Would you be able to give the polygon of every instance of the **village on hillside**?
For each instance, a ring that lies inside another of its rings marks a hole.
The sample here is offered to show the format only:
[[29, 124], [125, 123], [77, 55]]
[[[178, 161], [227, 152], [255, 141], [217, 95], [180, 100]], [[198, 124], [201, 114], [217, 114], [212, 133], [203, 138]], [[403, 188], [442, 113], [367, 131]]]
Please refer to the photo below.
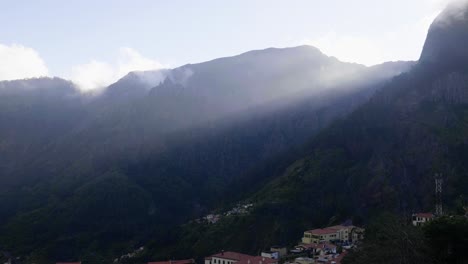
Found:
[[[204, 264], [302, 264], [324, 263], [325, 264], [337, 264], [341, 263], [341, 259], [347, 254], [347, 250], [358, 245], [364, 236], [364, 229], [351, 225], [337, 225], [319, 229], [308, 230], [304, 232], [299, 244], [289, 249], [282, 246], [272, 246], [269, 251], [264, 251], [258, 256], [254, 256], [232, 251], [223, 251], [204, 258]], [[182, 263], [178, 262], [175, 264], [193, 264], [194, 260], [187, 260]], [[170, 264], [167, 262], [151, 262], [148, 264]]]
[[[194, 258], [190, 259], [174, 260], [147, 262], [147, 264], [340, 264], [342, 260], [351, 250], [359, 247], [365, 235], [365, 229], [354, 225], [349, 221], [342, 224], [304, 231], [302, 237], [298, 240], [298, 244], [292, 247], [281, 246], [275, 245], [255, 256], [239, 252], [227, 251], [222, 250], [221, 252], [215, 253], [197, 262]], [[413, 213], [411, 216], [411, 224], [416, 227], [420, 227], [434, 220], [444, 214], [430, 213]], [[142, 254], [146, 248], [140, 247], [130, 253], [125, 254], [113, 260], [114, 264], [127, 263]], [[217, 215], [220, 217], [239, 214], [247, 214], [252, 206], [252, 204], [238, 204], [228, 212]], [[209, 224], [214, 224], [211, 214], [201, 219], [203, 222]], [[10, 257], [4, 264], [22, 263], [17, 258]], [[83, 264], [79, 261], [77, 262], [56, 262], [56, 264]], [[464, 208], [466, 212], [464, 216], [468, 219], [468, 208]]]
[[[204, 264], [317, 264], [340, 264], [342, 260], [348, 253], [353, 248], [359, 247], [360, 243], [364, 238], [365, 229], [354, 225], [350, 223], [344, 223], [340, 225], [336, 225], [318, 229], [306, 230], [296, 246], [289, 248], [282, 246], [272, 246], [269, 250], [261, 252], [260, 256], [254, 256], [238, 252], [228, 251], [222, 251], [204, 258]], [[436, 215], [432, 213], [413, 213], [411, 220], [412, 225], [418, 227], [435, 219]], [[196, 264], [194, 259], [187, 259], [185, 260], [173, 260], [157, 262], [148, 262], [148, 264]], [[204, 220], [213, 224], [211, 215]], [[244, 204], [236, 207], [248, 209], [251, 205], [249, 204], [244, 208]], [[246, 211], [238, 212], [239, 213], [246, 213]], [[213, 218], [218, 220], [216, 216]]]
[[[204, 264], [312, 264], [316, 263], [331, 264], [339, 264], [350, 248], [359, 246], [359, 242], [364, 238], [364, 228], [358, 227], [351, 224], [342, 224], [319, 229], [307, 230], [303, 233], [303, 236], [295, 247], [289, 248], [282, 246], [272, 246], [269, 250], [261, 252], [260, 256], [254, 256], [238, 252], [228, 251], [222, 251], [204, 258]], [[195, 259], [188, 259], [186, 260], [173, 260], [158, 262], [150, 262], [147, 264], [195, 264]]]

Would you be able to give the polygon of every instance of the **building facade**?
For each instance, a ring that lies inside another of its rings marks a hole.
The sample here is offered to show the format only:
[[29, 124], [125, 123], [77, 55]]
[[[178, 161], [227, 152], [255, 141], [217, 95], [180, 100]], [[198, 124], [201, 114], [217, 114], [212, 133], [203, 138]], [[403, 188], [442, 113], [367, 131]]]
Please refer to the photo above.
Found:
[[341, 225], [333, 226], [321, 229], [317, 229], [311, 230], [304, 232], [304, 235], [302, 239], [302, 244], [308, 244], [324, 242], [333, 242], [337, 241], [344, 242], [355, 242], [363, 239], [364, 233], [364, 229], [362, 228], [350, 225], [348, 226]]
[[278, 264], [278, 260], [270, 258], [259, 256], [253, 256], [235, 252], [228, 251], [224, 252], [218, 253], [206, 258], [205, 259], [205, 264], [235, 264], [233, 263], [240, 264]]
[[413, 226], [420, 226], [428, 222], [433, 220], [434, 219], [434, 215], [431, 213], [417, 213], [412, 215], [412, 222]]

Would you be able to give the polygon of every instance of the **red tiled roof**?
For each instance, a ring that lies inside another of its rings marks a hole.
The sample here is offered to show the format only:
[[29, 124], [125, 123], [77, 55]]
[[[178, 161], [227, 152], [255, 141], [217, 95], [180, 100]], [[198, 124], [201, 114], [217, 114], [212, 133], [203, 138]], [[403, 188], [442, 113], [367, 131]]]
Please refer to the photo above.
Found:
[[240, 253], [228, 251], [224, 252], [218, 253], [206, 258], [206, 259], [210, 259], [214, 257], [225, 259], [233, 260], [237, 261], [241, 261], [241, 260], [253, 258], [255, 256], [252, 256]]
[[278, 261], [270, 258], [258, 256], [253, 256], [245, 254], [234, 252], [228, 251], [226, 252], [218, 253], [204, 259], [211, 259], [214, 257], [223, 259], [227, 259], [236, 261], [236, 264], [273, 264], [278, 263]]
[[278, 261], [274, 259], [259, 256], [255, 256], [250, 258], [241, 260], [235, 263], [238, 264], [273, 264], [278, 263]]
[[313, 243], [309, 244], [301, 244], [295, 247], [302, 247], [306, 249], [317, 248], [318, 248], [318, 244]]
[[306, 231], [306, 232], [316, 235], [320, 235], [336, 233], [336, 229], [330, 228], [325, 228], [323, 229], [317, 229]]
[[340, 225], [337, 225], [328, 227], [327, 228], [336, 230], [345, 229], [351, 229], [355, 227], [351, 225], [349, 226]]
[[195, 263], [194, 259], [187, 259], [185, 260], [171, 260], [167, 261], [153, 262], [148, 262], [148, 264], [190, 264]]
[[435, 216], [431, 213], [415, 213], [417, 214], [412, 214], [415, 216], [425, 218], [432, 218]]

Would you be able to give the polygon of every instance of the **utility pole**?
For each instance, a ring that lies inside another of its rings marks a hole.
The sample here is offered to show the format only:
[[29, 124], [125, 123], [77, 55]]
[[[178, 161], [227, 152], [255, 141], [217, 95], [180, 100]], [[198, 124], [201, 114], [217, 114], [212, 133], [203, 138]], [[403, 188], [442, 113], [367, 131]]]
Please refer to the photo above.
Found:
[[435, 175], [435, 215], [437, 216], [441, 216], [443, 215], [442, 198], [442, 186], [443, 182], [442, 175], [443, 174], [437, 173]]

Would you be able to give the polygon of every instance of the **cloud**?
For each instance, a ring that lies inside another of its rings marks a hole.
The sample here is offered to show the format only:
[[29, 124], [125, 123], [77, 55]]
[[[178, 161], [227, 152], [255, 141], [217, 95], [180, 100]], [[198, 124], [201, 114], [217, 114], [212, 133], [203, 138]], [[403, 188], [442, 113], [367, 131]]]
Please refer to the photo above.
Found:
[[428, 7], [429, 13], [419, 19], [417, 19], [411, 24], [399, 26], [390, 32], [382, 32], [376, 35], [350, 35], [346, 33], [329, 32], [316, 38], [302, 40], [300, 44], [312, 45], [318, 48], [327, 55], [334, 56], [343, 61], [360, 63], [367, 65], [373, 65], [394, 60], [418, 60], [430, 25], [447, 4], [449, 0], [429, 0], [430, 8]]
[[356, 62], [368, 65], [370, 65], [385, 61], [385, 53], [381, 47], [375, 43], [375, 39], [361, 36], [339, 35], [335, 32], [328, 32], [328, 33], [318, 38], [311, 40], [303, 40], [301, 44], [305, 44], [314, 46], [318, 48], [327, 55], [333, 56], [343, 61], [352, 62]]
[[372, 36], [368, 35], [355, 35], [339, 34], [335, 32], [330, 32], [318, 38], [310, 40], [303, 40], [301, 44], [305, 44], [315, 46], [321, 50], [327, 55], [334, 56], [343, 61], [351, 62], [355, 62], [367, 65], [373, 65], [394, 60], [417, 60], [421, 52], [430, 25], [440, 11], [437, 11], [422, 18], [411, 25], [407, 25], [390, 32], [382, 32], [381, 34]]
[[70, 79], [83, 91], [90, 91], [108, 86], [127, 74], [132, 71], [137, 71], [156, 70], [165, 68], [163, 64], [151, 59], [143, 57], [140, 53], [133, 49], [125, 47], [119, 49], [118, 57], [114, 63], [93, 60], [88, 63], [79, 65], [72, 67]]
[[0, 44], [0, 80], [11, 80], [29, 78], [47, 76], [48, 74], [48, 69], [46, 65], [42, 59], [39, 55], [34, 49], [19, 45], [14, 44], [9, 46], [7, 45]]
[[465, 19], [466, 13], [466, 9], [468, 5], [468, 0], [454, 0], [449, 2], [447, 10], [446, 10], [444, 15], [439, 16], [436, 22], [439, 26], [447, 26], [453, 23], [454, 21], [461, 20]]

